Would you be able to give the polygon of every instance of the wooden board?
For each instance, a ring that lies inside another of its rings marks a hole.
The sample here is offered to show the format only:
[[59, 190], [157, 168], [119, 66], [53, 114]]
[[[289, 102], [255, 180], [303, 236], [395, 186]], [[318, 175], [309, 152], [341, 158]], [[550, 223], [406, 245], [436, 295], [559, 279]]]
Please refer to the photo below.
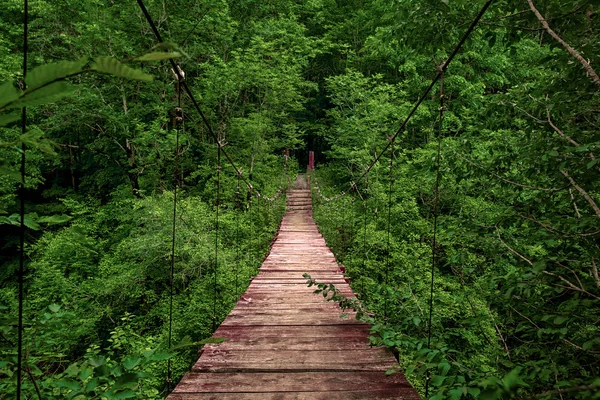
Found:
[[368, 399], [420, 399], [417, 393], [400, 372], [387, 377], [385, 371], [398, 365], [394, 357], [386, 348], [369, 347], [369, 325], [356, 320], [352, 311], [343, 312], [336, 302], [327, 301], [321, 294], [313, 294], [317, 287], [308, 287], [307, 280], [302, 275], [307, 273], [319, 283], [333, 284], [345, 297], [356, 298], [343, 271], [312, 220], [310, 190], [293, 190], [288, 194], [287, 211], [269, 253], [247, 290], [239, 299], [235, 307], [212, 336], [226, 339], [224, 343], [206, 345], [199, 352], [199, 358], [189, 373], [185, 375], [168, 399], [173, 400], [218, 399], [222, 400], [257, 399], [321, 399], [325, 400]]

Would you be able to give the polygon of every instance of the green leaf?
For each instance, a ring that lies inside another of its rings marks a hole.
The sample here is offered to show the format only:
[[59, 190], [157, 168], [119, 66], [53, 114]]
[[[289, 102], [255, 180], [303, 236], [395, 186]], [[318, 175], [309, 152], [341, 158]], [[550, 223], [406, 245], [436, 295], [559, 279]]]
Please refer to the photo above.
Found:
[[48, 306], [48, 308], [51, 312], [56, 313], [60, 310], [61, 306], [56, 304], [52, 304]]
[[[598, 161], [598, 159], [593, 159], [593, 160], [587, 163], [587, 168], [590, 169], [596, 165]], [[0, 125], [1, 127], [1, 123], [0, 121]]]
[[138, 378], [137, 374], [129, 372], [130, 373], [125, 373], [119, 376], [116, 383], [116, 387], [120, 387], [127, 386], [131, 387], [131, 384], [136, 384], [138, 380]]
[[58, 147], [55, 143], [50, 140], [43, 137], [44, 133], [39, 129], [34, 129], [20, 136], [20, 141], [30, 147], [35, 148], [45, 153], [54, 156], [58, 154], [54, 151], [54, 147]]
[[438, 387], [442, 386], [443, 383], [446, 378], [447, 377], [439, 375], [435, 375], [431, 378], [431, 382], [433, 386]]
[[446, 376], [448, 372], [449, 372], [451, 367], [449, 363], [445, 362], [442, 362], [438, 364], [438, 370], [441, 375]]
[[528, 387], [529, 385], [525, 382], [523, 381], [519, 375], [521, 370], [520, 368], [516, 368], [509, 372], [503, 379], [503, 383], [505, 387], [510, 389], [511, 388], [515, 387], [520, 386]]
[[125, 358], [122, 363], [123, 366], [126, 370], [130, 370], [134, 368], [139, 365], [142, 360], [142, 358], [137, 356], [130, 355], [126, 357]]
[[193, 344], [217, 344], [222, 343], [228, 340], [227, 338], [217, 337], [210, 337], [212, 338], [208, 338], [195, 343]]
[[40, 66], [27, 73], [26, 84], [27, 82], [27, 90], [30, 91], [40, 87], [51, 82], [66, 78], [66, 77], [77, 74], [83, 71], [83, 67], [87, 64], [88, 60], [86, 56], [76, 61], [62, 61], [55, 63], [48, 64]]
[[159, 361], [166, 360], [173, 357], [175, 354], [176, 353], [168, 352], [158, 352], [153, 354], [148, 357], [148, 361]]
[[[83, 369], [82, 370], [79, 375], [80, 380], [82, 381], [86, 381], [93, 373], [93, 368], [92, 368], [88, 366]], [[86, 389], [87, 391], [87, 386]]]
[[[38, 230], [42, 228], [36, 223], [37, 217], [37, 213], [32, 213], [30, 214], [25, 214], [23, 221], [25, 226], [31, 229]], [[21, 220], [20, 215], [15, 213], [7, 217], [0, 217], [0, 224], [9, 224], [15, 226], [20, 226]]]
[[37, 218], [37, 214], [33, 213], [35, 214], [25, 214], [24, 219], [24, 224], [27, 228], [35, 230], [40, 230], [41, 228], [35, 219]]
[[558, 325], [563, 323], [568, 320], [568, 317], [564, 316], [556, 316], [554, 319], [554, 324]]
[[93, 392], [98, 386], [98, 378], [93, 378], [86, 384], [85, 391], [88, 392]]
[[0, 115], [0, 127], [5, 126], [20, 119], [21, 118], [21, 114], [20, 112], [16, 112], [10, 114]]
[[15, 87], [14, 87], [12, 82], [6, 82], [0, 86], [0, 108], [13, 101], [17, 100], [19, 97], [19, 93]]
[[131, 389], [127, 389], [114, 394], [113, 398], [120, 399], [130, 398], [137, 397], [136, 393], [132, 390]]
[[104, 357], [103, 356], [100, 356], [92, 358], [88, 361], [90, 365], [94, 367], [98, 367], [104, 365], [106, 361]]
[[29, 90], [16, 101], [10, 104], [6, 109], [12, 109], [16, 108], [40, 105], [54, 102], [72, 93], [76, 87], [64, 81], [58, 81], [60, 82], [55, 82], [40, 88], [32, 91]]
[[63, 379], [56, 381], [55, 384], [57, 387], [61, 387], [66, 388], [72, 390], [76, 390], [80, 389], [80, 385], [77, 381], [70, 379]]
[[63, 214], [61, 215], [43, 216], [38, 219], [38, 223], [45, 223], [49, 225], [53, 225], [62, 224], [71, 220], [73, 217]]
[[177, 58], [182, 56], [182, 54], [178, 52], [151, 52], [153, 53], [148, 53], [138, 57], [133, 60], [138, 61], [157, 61], [161, 60]]
[[145, 73], [138, 69], [134, 69], [123, 64], [119, 60], [109, 57], [99, 57], [94, 60], [91, 68], [101, 73], [105, 73], [128, 79], [134, 79], [148, 81], [153, 81], [153, 76]]
[[449, 399], [454, 400], [459, 400], [465, 392], [464, 388], [457, 388], [448, 391]]

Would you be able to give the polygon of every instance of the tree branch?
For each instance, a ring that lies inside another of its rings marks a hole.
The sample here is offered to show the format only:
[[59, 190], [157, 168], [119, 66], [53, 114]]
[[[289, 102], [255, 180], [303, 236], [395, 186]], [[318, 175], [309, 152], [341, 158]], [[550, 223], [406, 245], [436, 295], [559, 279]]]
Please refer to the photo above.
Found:
[[563, 171], [559, 171], [568, 179], [572, 186], [574, 186], [581, 195], [583, 196], [593, 209], [598, 217], [600, 218], [600, 209], [593, 199], [591, 197], [584, 189], [580, 187], [568, 173], [569, 172]]
[[535, 7], [532, 0], [527, 0], [528, 3], [532, 11], [546, 30], [550, 36], [551, 36], [556, 40], [575, 58], [582, 64], [594, 84], [600, 88], [600, 78], [591, 66], [589, 62], [584, 59], [577, 51], [570, 46], [551, 29], [548, 23]]
[[533, 262], [528, 259], [515, 250], [513, 249], [505, 243], [502, 239], [500, 235], [500, 232], [496, 225], [496, 229], [497, 235], [500, 241], [507, 249], [520, 258], [525, 261], [530, 265], [533, 266]]
[[600, 290], [600, 278], [598, 270], [594, 257], [592, 257], [592, 274], [595, 280], [597, 286]]

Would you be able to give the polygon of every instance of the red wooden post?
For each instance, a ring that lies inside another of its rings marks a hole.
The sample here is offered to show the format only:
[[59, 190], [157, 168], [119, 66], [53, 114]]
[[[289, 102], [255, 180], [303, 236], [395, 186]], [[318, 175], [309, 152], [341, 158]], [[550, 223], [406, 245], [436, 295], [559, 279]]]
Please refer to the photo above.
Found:
[[311, 175], [313, 171], [314, 173], [314, 151], [309, 151], [309, 162], [307, 166], [307, 177], [308, 183], [310, 186], [311, 182]]

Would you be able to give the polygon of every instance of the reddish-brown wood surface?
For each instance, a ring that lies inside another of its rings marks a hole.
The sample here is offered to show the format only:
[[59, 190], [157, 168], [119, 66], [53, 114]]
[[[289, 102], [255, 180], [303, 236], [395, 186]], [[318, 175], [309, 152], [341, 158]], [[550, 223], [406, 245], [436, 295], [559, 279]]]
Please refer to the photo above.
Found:
[[308, 273], [319, 282], [332, 283], [346, 296], [354, 296], [331, 250], [327, 247], [312, 218], [310, 190], [294, 189], [288, 195], [287, 212], [282, 221], [278, 235], [267, 258], [245, 293], [213, 336], [227, 338], [224, 343], [207, 345], [200, 351], [200, 357], [190, 372], [184, 376], [168, 399], [173, 400], [218, 399], [333, 399], [419, 399], [418, 395], [400, 372], [387, 377], [384, 372], [397, 364], [389, 350], [368, 346], [369, 326], [354, 319], [352, 312], [342, 318], [342, 312], [338, 306], [313, 293], [314, 289], [308, 287], [302, 275]]

